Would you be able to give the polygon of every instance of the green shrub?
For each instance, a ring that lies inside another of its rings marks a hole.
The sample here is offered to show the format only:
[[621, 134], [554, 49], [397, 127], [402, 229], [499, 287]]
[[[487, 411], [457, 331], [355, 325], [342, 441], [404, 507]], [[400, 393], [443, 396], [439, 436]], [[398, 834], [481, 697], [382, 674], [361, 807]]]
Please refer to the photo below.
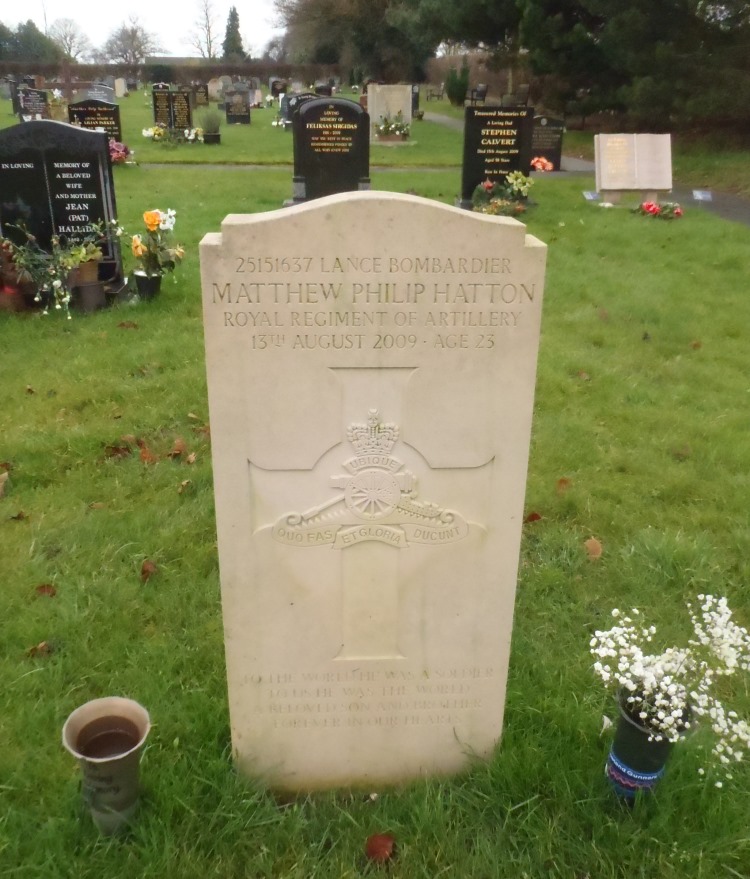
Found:
[[470, 72], [466, 56], [464, 56], [460, 72], [453, 67], [450, 69], [446, 79], [446, 93], [451, 104], [455, 106], [463, 106], [468, 89]]

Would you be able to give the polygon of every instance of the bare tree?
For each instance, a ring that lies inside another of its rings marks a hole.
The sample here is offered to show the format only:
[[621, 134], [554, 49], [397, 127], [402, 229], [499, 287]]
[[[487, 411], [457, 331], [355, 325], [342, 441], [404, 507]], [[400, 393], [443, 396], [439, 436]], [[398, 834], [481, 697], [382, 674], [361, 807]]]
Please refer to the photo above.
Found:
[[200, 55], [205, 58], [212, 59], [217, 58], [217, 42], [215, 16], [211, 0], [199, 0], [197, 18], [194, 24], [195, 29], [189, 36], [191, 46], [199, 51]]
[[67, 59], [75, 61], [92, 51], [92, 44], [86, 35], [80, 31], [77, 23], [67, 17], [56, 20], [51, 26], [48, 35], [60, 48], [64, 53]]
[[138, 21], [132, 17], [112, 33], [102, 48], [102, 51], [109, 61], [120, 62], [131, 66], [143, 63], [147, 55], [162, 51], [155, 36], [147, 32]]

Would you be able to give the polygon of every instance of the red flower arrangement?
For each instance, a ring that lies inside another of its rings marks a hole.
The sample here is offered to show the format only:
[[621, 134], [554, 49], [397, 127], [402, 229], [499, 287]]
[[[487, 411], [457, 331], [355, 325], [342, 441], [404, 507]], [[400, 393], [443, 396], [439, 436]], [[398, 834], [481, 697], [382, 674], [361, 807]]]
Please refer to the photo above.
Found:
[[681, 207], [678, 203], [666, 202], [661, 204], [657, 202], [650, 201], [646, 201], [633, 210], [637, 213], [665, 219], [673, 219], [681, 217], [684, 213]]

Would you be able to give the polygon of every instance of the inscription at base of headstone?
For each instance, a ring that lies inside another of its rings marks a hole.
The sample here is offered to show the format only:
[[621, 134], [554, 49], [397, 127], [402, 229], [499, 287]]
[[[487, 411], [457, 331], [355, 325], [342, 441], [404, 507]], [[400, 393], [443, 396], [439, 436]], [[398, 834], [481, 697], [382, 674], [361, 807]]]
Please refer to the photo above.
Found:
[[532, 168], [536, 159], [543, 159], [549, 164], [539, 163], [544, 166], [536, 170], [554, 171], [561, 171], [563, 136], [565, 129], [565, 120], [545, 116], [535, 116], [533, 122], [532, 145], [531, 149], [532, 155]]
[[336, 193], [369, 188], [369, 116], [357, 103], [346, 99], [328, 98], [315, 98], [297, 102], [292, 109], [294, 168], [294, 201], [298, 202]]
[[120, 116], [120, 110], [119, 105], [93, 99], [89, 99], [73, 103], [68, 105], [68, 119], [69, 123], [91, 130], [104, 130], [108, 136], [122, 142], [122, 134]]
[[470, 208], [475, 187], [487, 180], [501, 184], [510, 172], [519, 170], [528, 175], [532, 158], [533, 108], [467, 107], [465, 111], [464, 142], [462, 174], [461, 205]]
[[201, 244], [203, 306], [219, 556], [233, 752], [240, 771], [276, 789], [300, 792], [343, 786], [367, 788], [459, 772], [492, 753], [501, 738], [523, 509], [547, 248], [514, 219], [479, 215], [404, 194], [364, 192], [342, 194], [270, 213], [226, 216], [220, 233], [206, 234]]
[[[37, 238], [41, 248], [50, 251], [52, 234], [68, 239], [83, 237], [91, 231], [92, 224], [108, 223], [116, 218], [115, 196], [107, 135], [54, 121], [37, 121], [0, 130], [0, 234], [18, 240], [18, 232], [12, 227], [22, 225]], [[121, 253], [115, 238], [105, 242], [100, 278], [117, 282], [122, 276]]]
[[672, 187], [671, 138], [669, 134], [600, 134], [595, 136], [595, 173], [597, 190], [610, 196], [614, 193], [624, 191], [639, 191], [643, 193], [669, 192]]

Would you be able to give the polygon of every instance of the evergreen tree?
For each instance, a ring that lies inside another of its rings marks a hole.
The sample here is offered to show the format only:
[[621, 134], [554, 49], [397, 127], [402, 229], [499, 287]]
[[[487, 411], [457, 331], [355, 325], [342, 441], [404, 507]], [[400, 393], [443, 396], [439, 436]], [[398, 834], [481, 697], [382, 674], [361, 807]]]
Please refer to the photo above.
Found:
[[225, 37], [223, 43], [223, 56], [224, 60], [233, 61], [242, 61], [245, 56], [240, 32], [239, 17], [236, 7], [232, 6], [229, 12], [226, 29]]

